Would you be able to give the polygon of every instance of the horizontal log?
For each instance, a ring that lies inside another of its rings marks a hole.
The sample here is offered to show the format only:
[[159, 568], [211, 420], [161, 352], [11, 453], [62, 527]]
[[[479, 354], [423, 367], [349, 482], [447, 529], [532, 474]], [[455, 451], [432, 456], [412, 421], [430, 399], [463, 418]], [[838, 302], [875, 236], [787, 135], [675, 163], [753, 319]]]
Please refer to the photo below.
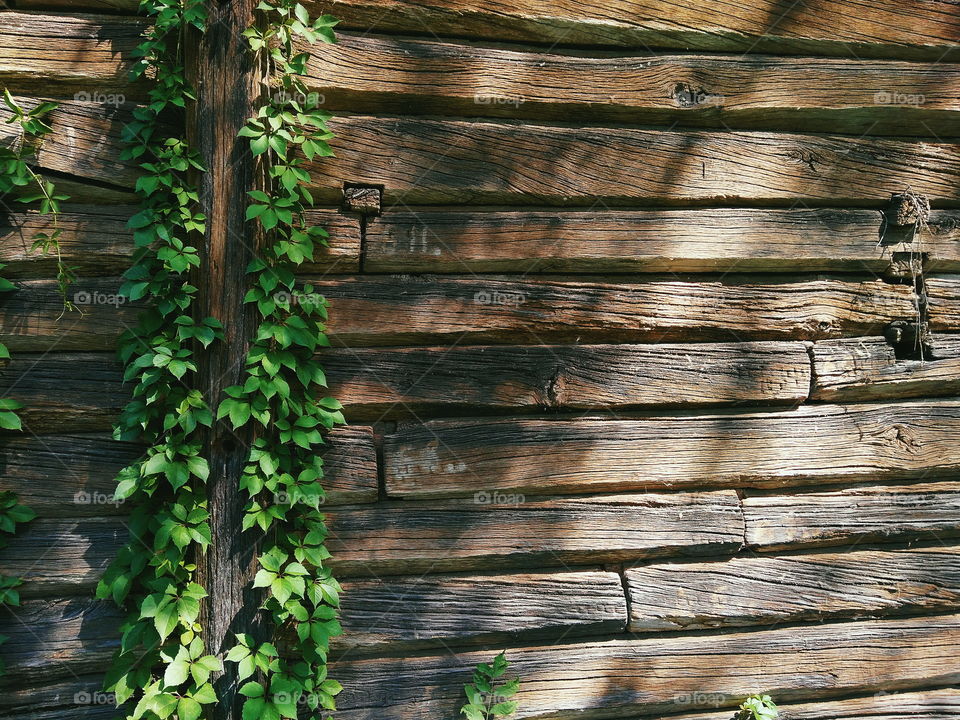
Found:
[[105, 104], [116, 105], [118, 95], [131, 98], [144, 95], [142, 83], [130, 83], [129, 75], [132, 64], [132, 54], [146, 25], [145, 19], [90, 15], [78, 16], [15, 12], [0, 13], [0, 80], [12, 93], [37, 91], [37, 83], [43, 83], [45, 95], [77, 91], [76, 99], [90, 98], [94, 103], [101, 94]]
[[598, 199], [609, 205], [754, 204], [857, 206], [885, 207], [892, 192], [906, 187], [937, 200], [939, 206], [956, 206], [960, 200], [955, 178], [960, 172], [960, 148], [955, 143], [759, 132], [670, 131], [626, 128], [568, 127], [510, 123], [354, 116], [334, 118], [330, 126], [337, 136], [331, 143], [337, 157], [317, 159], [308, 164], [317, 195], [325, 201], [338, 202], [344, 182], [383, 185], [386, 208], [400, 204], [529, 204], [597, 207]]
[[[81, 277], [100, 277], [120, 274], [130, 266], [133, 252], [132, 234], [126, 227], [127, 221], [139, 208], [131, 206], [65, 206], [58, 220], [60, 251], [64, 262], [75, 269], [75, 273]], [[41, 232], [49, 233], [53, 230], [50, 218], [33, 212], [10, 214], [0, 218], [0, 263], [6, 264], [2, 274], [8, 278], [42, 278], [55, 276], [56, 258], [31, 249], [34, 235]], [[360, 241], [359, 218], [344, 216], [334, 210], [316, 209], [306, 213], [308, 222], [322, 226], [330, 233], [330, 247], [317, 250], [315, 263], [304, 264], [311, 271], [327, 273], [354, 273], [359, 271]]]
[[921, 360], [897, 359], [893, 347], [883, 338], [855, 338], [823, 341], [813, 344], [814, 382], [811, 395], [812, 399], [835, 402], [842, 402], [943, 395], [960, 395], [960, 338], [937, 334], [932, 352]]
[[950, 274], [931, 274], [925, 276], [925, 290], [928, 302], [928, 316], [930, 329], [936, 332], [960, 332], [960, 275]]
[[879, 405], [810, 405], [788, 411], [664, 416], [652, 415], [628, 420], [590, 419], [572, 421], [552, 419], [442, 420], [404, 427], [385, 437], [383, 454], [386, 489], [390, 496], [408, 498], [465, 495], [483, 491], [573, 493], [676, 487], [776, 487], [822, 483], [952, 476], [960, 466], [960, 401], [925, 401]]
[[328, 109], [356, 112], [530, 118], [567, 121], [580, 120], [641, 124], [812, 131], [881, 135], [924, 135], [955, 136], [960, 128], [960, 94], [954, 89], [960, 77], [960, 66], [871, 60], [706, 55], [576, 56], [566, 53], [521, 51], [455, 43], [372, 36], [340, 33], [338, 43], [311, 55], [307, 83], [322, 96]]
[[[330, 301], [330, 335], [337, 344], [353, 347], [422, 344], [533, 343], [678, 342], [813, 339], [880, 334], [891, 321], [916, 317], [915, 294], [911, 287], [874, 279], [822, 276], [726, 276], [722, 278], [693, 281], [654, 277], [645, 282], [620, 282], [621, 278], [540, 278], [424, 276], [359, 276], [338, 278], [307, 276], [301, 279]], [[113, 350], [122, 327], [134, 324], [138, 309], [115, 299], [119, 281], [83, 278], [71, 288], [84, 313], [64, 313], [53, 281], [17, 281], [18, 291], [0, 295], [0, 340], [13, 351]]]
[[[113, 441], [107, 434], [84, 434], [28, 437], [9, 434], [0, 437], [0, 491], [15, 491], [22, 503], [30, 507], [42, 517], [59, 517], [70, 518], [126, 514], [129, 508], [113, 500], [116, 473], [141, 455], [138, 445]], [[376, 453], [371, 428], [350, 426], [336, 429], [328, 438], [329, 446], [324, 452], [326, 476], [323, 482], [327, 492], [326, 504], [335, 505], [374, 502], [378, 496]]]
[[870, 541], [903, 541], [928, 538], [942, 540], [960, 534], [960, 484], [948, 482], [897, 486], [870, 486], [792, 495], [770, 495], [747, 497], [743, 501], [748, 546], [764, 550], [774, 550], [794, 546], [824, 546]]
[[[377, 578], [383, 575], [607, 563], [654, 557], [732, 553], [742, 546], [743, 526], [736, 493], [728, 491], [706, 493], [642, 494], [573, 499], [530, 499], [498, 493], [457, 502], [418, 504], [410, 503], [346, 507], [329, 511], [331, 564], [339, 577]], [[115, 518], [38, 519], [25, 526], [0, 553], [0, 564], [8, 574], [25, 577], [24, 597], [45, 597], [88, 592], [128, 537], [122, 518]]]
[[[893, 0], [874, 0], [868, 13], [855, 0], [842, 0], [822, 6], [795, 5], [788, 0], [748, 0], [733, 7], [722, 0], [711, 0], [685, 5], [663, 0], [620, 0], [616, 2], [559, 0], [512, 2], [501, 0], [311, 0], [310, 6], [342, 18], [342, 27], [369, 32], [396, 32], [542, 43], [551, 47], [592, 45], [643, 49], [672, 48], [715, 51], [831, 54], [843, 57], [897, 57], [942, 61], [956, 58], [960, 24], [949, 2], [938, 0], [921, 0], [906, 6]], [[78, 0], [19, 0], [27, 3], [74, 2]]]
[[6, 720], [61, 720], [66, 717], [76, 720], [116, 720], [117, 712], [112, 694], [103, 692], [103, 677], [101, 673], [44, 682], [37, 684], [13, 683], [0, 694], [0, 710]]
[[[133, 189], [136, 178], [142, 173], [136, 161], [126, 161], [119, 159], [122, 148], [121, 131], [125, 124], [132, 120], [132, 105], [128, 103], [114, 105], [82, 100], [76, 101], [58, 101], [58, 106], [46, 118], [52, 129], [34, 153], [35, 162], [40, 170], [64, 174], [83, 181], [92, 181], [123, 190]], [[2, 123], [0, 127], [0, 146], [20, 141], [19, 127]], [[95, 196], [78, 198], [68, 190], [75, 202], [116, 203], [115, 196], [106, 196], [98, 201]], [[28, 108], [38, 103], [35, 99], [18, 97], [17, 101]]]
[[536, 573], [484, 575], [433, 575], [350, 580], [344, 583], [341, 616], [344, 634], [336, 639], [335, 648], [356, 651], [407, 650], [432, 646], [509, 640], [514, 643], [523, 638], [599, 635], [625, 630], [627, 610], [620, 576], [614, 572], [588, 572]]
[[869, 550], [770, 557], [739, 557], [721, 562], [699, 563], [658, 563], [630, 569], [625, 573], [630, 599], [631, 615], [629, 629], [633, 632], [701, 629], [829, 619], [843, 617], [865, 617], [903, 612], [935, 614], [956, 611], [960, 606], [960, 547], [917, 550], [874, 551]]
[[[443, 210], [391, 211], [367, 223], [365, 269], [369, 272], [597, 272], [788, 272], [837, 271], [889, 273], [898, 266], [899, 253], [909, 253], [914, 244], [887, 232], [883, 244], [878, 243], [881, 215], [873, 210], [818, 209], [737, 209], [586, 211], [497, 211]], [[934, 210], [922, 246], [928, 269], [960, 270], [960, 213]]]
[[694, 407], [743, 402], [793, 403], [805, 400], [809, 387], [809, 360], [803, 343], [771, 343], [717, 344], [483, 346], [385, 349], [337, 349], [321, 354], [332, 394], [344, 403], [349, 418], [418, 416], [431, 412], [493, 412], [511, 409], [564, 408]]
[[[732, 708], [759, 688], [785, 703], [849, 694], [912, 689], [953, 684], [960, 678], [960, 666], [956, 661], [956, 644], [960, 639], [960, 619], [957, 615], [918, 619], [857, 622], [716, 635], [649, 638], [506, 650], [511, 676], [520, 675], [517, 718], [607, 718], [721, 707]], [[358, 660], [332, 664], [331, 673], [346, 687], [338, 699], [338, 718], [356, 720], [374, 717], [384, 720], [425, 720], [429, 718], [453, 718], [462, 700], [462, 686], [474, 663], [490, 661], [489, 650], [427, 657]]]

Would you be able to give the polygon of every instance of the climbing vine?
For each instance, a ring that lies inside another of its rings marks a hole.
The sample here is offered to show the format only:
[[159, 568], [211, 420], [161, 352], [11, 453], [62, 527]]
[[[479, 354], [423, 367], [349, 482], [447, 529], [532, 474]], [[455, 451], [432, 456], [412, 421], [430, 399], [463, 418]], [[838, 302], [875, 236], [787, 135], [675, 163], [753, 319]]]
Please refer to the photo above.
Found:
[[[13, 535], [16, 531], [17, 525], [26, 523], [36, 518], [36, 513], [28, 507], [19, 504], [17, 497], [12, 491], [0, 492], [0, 548], [6, 547], [6, 542], [2, 535]], [[23, 584], [22, 578], [11, 576], [0, 575], [0, 605], [15, 607], [20, 606], [19, 586]], [[4, 664], [0, 660], [0, 676], [5, 674]], [[0, 634], [0, 646], [8, 639]]]
[[510, 699], [516, 695], [520, 686], [520, 677], [504, 682], [500, 681], [510, 664], [506, 659], [505, 652], [500, 652], [491, 663], [479, 663], [473, 672], [472, 681], [463, 687], [468, 702], [461, 707], [461, 712], [467, 720], [492, 720], [509, 717], [516, 712], [518, 703]]
[[136, 439], [148, 445], [145, 455], [119, 473], [116, 500], [129, 500], [135, 507], [130, 520], [131, 537], [97, 587], [97, 596], [110, 599], [130, 610], [105, 688], [116, 695], [117, 703], [136, 702], [128, 718], [196, 720], [217, 698], [208, 676], [222, 667], [219, 658], [205, 654], [202, 630], [197, 621], [205, 591], [195, 580], [198, 556], [211, 544], [205, 483], [209, 473], [207, 460], [200, 455], [199, 427], [212, 425], [212, 412], [192, 381], [197, 368], [194, 356], [222, 336], [220, 324], [212, 318], [196, 321], [190, 310], [197, 289], [188, 283], [187, 272], [201, 263], [197, 249], [188, 242], [192, 234], [205, 231], [205, 218], [195, 210], [199, 198], [189, 174], [204, 170], [198, 156], [179, 135], [170, 135], [166, 128], [184, 126], [183, 109], [195, 97], [186, 80], [181, 52], [186, 29], [204, 30], [206, 14], [202, 0], [145, 0], [140, 6], [154, 21], [135, 53], [134, 78], [149, 73], [154, 77], [147, 104], [135, 110], [133, 121], [124, 128], [124, 159], [137, 161], [144, 172], [135, 183], [142, 209], [130, 220], [135, 249], [132, 267], [125, 274], [121, 294], [146, 306], [136, 326], [122, 335], [119, 350], [127, 382], [133, 383], [133, 398], [122, 413], [114, 434], [117, 439]]
[[304, 213], [312, 203], [305, 161], [332, 154], [329, 146], [328, 113], [321, 110], [303, 80], [308, 54], [297, 50], [299, 43], [333, 42], [334, 19], [326, 15], [311, 21], [304, 6], [292, 0], [265, 0], [257, 6], [265, 22], [244, 32], [263, 78], [269, 78], [262, 105], [241, 131], [257, 161], [260, 190], [251, 191], [246, 219], [256, 222], [266, 238], [261, 251], [248, 268], [252, 286], [244, 300], [255, 305], [261, 319], [246, 360], [244, 384], [228, 388], [216, 415], [229, 418], [234, 428], [253, 423], [257, 432], [241, 480], [241, 489], [248, 496], [243, 529], [257, 526], [268, 533], [253, 586], [266, 589], [265, 607], [276, 629], [289, 635], [291, 658], [279, 658], [273, 643], [255, 644], [252, 638], [242, 634], [226, 659], [238, 663], [241, 680], [260, 674], [243, 685], [243, 718], [296, 718], [300, 707], [307, 707], [311, 719], [321, 710], [333, 710], [341, 685], [326, 675], [329, 639], [342, 631], [336, 618], [340, 587], [324, 563], [330, 556], [324, 544], [327, 532], [320, 506], [324, 500], [322, 461], [317, 453], [324, 441], [322, 432], [344, 422], [339, 401], [324, 396], [325, 375], [314, 353], [328, 342], [323, 330], [327, 303], [310, 285], [298, 288], [294, 273], [302, 263], [312, 260], [316, 247], [326, 244], [327, 232], [308, 223]]

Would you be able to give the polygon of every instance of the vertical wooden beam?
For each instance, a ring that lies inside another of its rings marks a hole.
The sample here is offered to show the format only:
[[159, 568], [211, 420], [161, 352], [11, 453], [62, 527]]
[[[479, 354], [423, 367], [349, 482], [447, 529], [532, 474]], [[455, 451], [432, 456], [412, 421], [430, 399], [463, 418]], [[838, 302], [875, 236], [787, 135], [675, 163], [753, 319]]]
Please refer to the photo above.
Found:
[[[193, 280], [198, 289], [196, 318], [213, 316], [222, 322], [226, 339], [200, 354], [199, 376], [205, 399], [213, 408], [223, 397], [223, 388], [242, 383], [245, 357], [256, 321], [243, 302], [247, 271], [257, 240], [252, 224], [245, 222], [246, 194], [255, 184], [255, 166], [246, 141], [236, 136], [252, 113], [262, 86], [242, 32], [253, 23], [257, 0], [207, 0], [209, 19], [206, 33], [190, 41], [186, 58], [188, 74], [197, 92], [197, 101], [188, 118], [188, 139], [203, 158], [207, 171], [198, 180], [201, 209], [207, 219], [201, 255], [202, 263]], [[234, 433], [226, 421], [217, 422], [204, 439], [203, 455], [210, 463], [208, 490], [212, 544], [198, 563], [199, 580], [210, 596], [202, 604], [201, 617], [207, 652], [222, 657], [235, 642], [234, 633], [245, 632], [260, 636], [263, 628], [258, 608], [261, 598], [250, 589], [256, 566], [257, 537], [252, 531], [240, 533], [244, 502], [238, 483], [252, 437], [247, 433]], [[236, 664], [228, 663], [214, 682], [220, 700], [209, 716], [214, 720], [237, 720], [241, 717]]]

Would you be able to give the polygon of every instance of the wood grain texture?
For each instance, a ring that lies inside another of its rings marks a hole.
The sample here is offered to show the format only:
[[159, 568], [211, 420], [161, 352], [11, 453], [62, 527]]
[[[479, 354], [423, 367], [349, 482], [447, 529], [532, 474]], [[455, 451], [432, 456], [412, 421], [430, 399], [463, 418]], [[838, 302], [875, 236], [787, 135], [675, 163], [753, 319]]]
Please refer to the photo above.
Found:
[[672, 55], [590, 56], [512, 50], [457, 43], [339, 33], [339, 43], [311, 56], [308, 84], [323, 96], [327, 108], [355, 112], [525, 118], [711, 127], [951, 137], [960, 131], [960, 66], [947, 64], [753, 56]]
[[803, 343], [717, 343], [713, 344], [484, 346], [417, 348], [339, 348], [321, 353], [331, 393], [345, 405], [349, 419], [422, 416], [427, 413], [468, 413], [505, 411], [514, 409], [565, 408], [695, 407], [746, 402], [793, 404], [805, 400], [809, 387], [810, 363]]
[[38, 83], [43, 83], [44, 94], [77, 92], [91, 97], [121, 94], [129, 98], [144, 96], [143, 84], [130, 82], [129, 73], [132, 66], [131, 54], [147, 24], [146, 19], [90, 15], [77, 16], [3, 11], [0, 15], [0, 79], [11, 93], [37, 91]]
[[350, 657], [359, 651], [380, 652], [470, 643], [553, 637], [570, 637], [611, 634], [625, 630], [627, 607], [620, 575], [610, 572], [584, 571], [576, 572], [470, 575], [434, 575], [350, 580], [344, 583], [341, 612], [344, 634], [334, 641], [337, 649], [351, 649]]
[[[951, 2], [924, 0], [907, 5], [891, 0], [871, 1], [868, 12], [854, 0], [798, 5], [787, 0], [749, 0], [734, 5], [718, 0], [686, 4], [668, 0], [630, 0], [577, 2], [570, 0], [507, 2], [503, 0], [311, 0], [310, 6], [342, 18], [344, 27], [373, 32], [402, 32], [434, 36], [453, 36], [541, 43], [554, 47], [592, 45], [641, 49], [676, 48], [716, 51], [833, 54], [842, 57], [899, 57], [940, 61], [957, 56], [956, 44], [960, 38], [960, 23]], [[25, 0], [32, 3], [70, 0]]]
[[112, 694], [103, 693], [103, 674], [89, 674], [34, 684], [22, 683], [13, 683], [0, 694], [0, 710], [5, 718], [17, 720], [61, 720], [67, 717], [78, 720], [116, 720], [117, 712]]
[[803, 406], [791, 411], [718, 413], [711, 415], [649, 415], [629, 420], [589, 419], [571, 421], [554, 419], [440, 420], [401, 428], [384, 439], [384, 468], [387, 493], [394, 497], [413, 498], [465, 495], [480, 491], [575, 493], [673, 487], [770, 487], [883, 479], [951, 476], [960, 466], [960, 402], [927, 400], [909, 403]]
[[[371, 578], [416, 573], [560, 566], [625, 561], [648, 557], [734, 553], [743, 543], [743, 522], [736, 493], [722, 492], [623, 495], [575, 499], [530, 499], [493, 492], [458, 502], [383, 504], [368, 508], [361, 505], [333, 509], [327, 516], [332, 531], [328, 543], [337, 576]], [[23, 594], [29, 598], [89, 592], [128, 535], [121, 517], [68, 519], [36, 519], [0, 550], [0, 564], [9, 574], [23, 576], [29, 583]]]
[[[629, 282], [630, 278], [554, 277], [519, 279], [506, 276], [471, 277], [439, 276], [307, 276], [302, 279], [331, 302], [329, 329], [333, 342], [350, 347], [490, 343], [515, 345], [520, 343], [689, 342], [769, 340], [803, 340], [880, 334], [892, 320], [914, 318], [916, 295], [910, 286], [848, 276], [725, 276], [721, 279], [685, 279], [653, 277], [642, 282]], [[117, 280], [83, 278], [71, 288], [85, 312], [61, 315], [62, 306], [53, 281], [18, 280], [18, 291], [0, 295], [0, 338], [13, 352], [87, 350], [112, 351], [122, 327], [132, 325], [138, 312], [132, 303], [109, 304], [120, 284]]]
[[[141, 450], [136, 445], [113, 441], [108, 434], [79, 433], [70, 435], [20, 436], [9, 434], [0, 437], [0, 491], [11, 490], [17, 492], [21, 502], [31, 507], [42, 517], [77, 518], [127, 514], [127, 507], [112, 501], [116, 473], [139, 456]], [[365, 503], [376, 501], [378, 494], [376, 452], [371, 428], [350, 426], [336, 429], [328, 438], [329, 447], [324, 451], [326, 505]]]
[[344, 182], [384, 185], [385, 206], [423, 204], [537, 204], [596, 207], [598, 198], [609, 205], [754, 204], [857, 206], [881, 206], [905, 186], [936, 199], [942, 208], [960, 203], [957, 177], [960, 172], [960, 147], [952, 143], [759, 132], [666, 131], [643, 129], [581, 127], [356, 116], [335, 118], [329, 126], [338, 136], [330, 142], [337, 156], [308, 163], [318, 197], [335, 203]]
[[[834, 209], [663, 209], [639, 211], [480, 211], [457, 209], [392, 210], [368, 223], [364, 269], [370, 272], [525, 272], [779, 272], [840, 271], [888, 273], [901, 253], [908, 253], [914, 245], [888, 234], [882, 244], [878, 243], [882, 215], [878, 211]], [[950, 211], [934, 211], [922, 246], [928, 269], [960, 270], [960, 214]]]
[[[717, 635], [624, 640], [557, 646], [507, 649], [511, 672], [522, 677], [517, 718], [607, 718], [734, 706], [761, 687], [784, 703], [848, 694], [913, 689], [955, 683], [960, 676], [955, 646], [960, 637], [960, 618], [955, 615], [919, 619], [857, 622]], [[351, 720], [375, 716], [383, 720], [453, 720], [461, 700], [463, 677], [475, 663], [489, 660], [489, 650], [470, 653], [335, 663], [330, 672], [346, 687], [338, 699], [339, 717]]]
[[[59, 220], [61, 254], [65, 263], [75, 268], [76, 275], [87, 277], [119, 275], [130, 266], [133, 252], [132, 234], [126, 227], [127, 220], [138, 211], [134, 206], [65, 206]], [[31, 250], [32, 238], [39, 232], [51, 233], [52, 225], [48, 217], [29, 212], [0, 216], [0, 262], [5, 263], [4, 276], [8, 278], [49, 278], [55, 275], [56, 259]], [[326, 273], [356, 273], [359, 269], [360, 245], [359, 219], [345, 216], [332, 209], [316, 209], [307, 213], [308, 222], [322, 226], [330, 233], [330, 247], [318, 250], [315, 262], [304, 265], [312, 271]]]
[[960, 331], [960, 275], [952, 274], [930, 274], [925, 276], [925, 287], [928, 303], [928, 314], [930, 329], [935, 332], [955, 332]]
[[482, 568], [531, 567], [620, 561], [633, 558], [683, 554], [734, 552], [741, 545], [741, 520], [737, 496], [731, 492], [621, 495], [570, 499], [532, 499], [491, 490], [470, 498], [442, 503], [396, 504], [329, 513], [328, 519], [332, 530], [329, 546], [334, 558], [332, 564], [340, 575], [375, 577], [381, 573], [400, 573], [454, 571]]
[[748, 546], [767, 551], [793, 546], [835, 546], [868, 541], [903, 541], [926, 538], [941, 540], [956, 536], [960, 528], [960, 483], [942, 482], [897, 486], [867, 486], [792, 495], [768, 495], [743, 498], [743, 508], [746, 524], [746, 539]]
[[672, 630], [692, 630], [803, 621], [815, 621], [843, 617], [868, 617], [902, 612], [935, 614], [956, 611], [960, 605], [960, 548], [885, 551], [865, 550], [770, 557], [739, 557], [716, 563], [659, 563], [628, 569], [625, 574], [630, 600], [631, 615], [629, 629], [633, 632]]
[[834, 402], [843, 402], [960, 394], [960, 338], [947, 335], [936, 335], [932, 356], [919, 360], [897, 360], [893, 349], [884, 338], [855, 338], [817, 342], [813, 345], [814, 383], [811, 395], [812, 399]]

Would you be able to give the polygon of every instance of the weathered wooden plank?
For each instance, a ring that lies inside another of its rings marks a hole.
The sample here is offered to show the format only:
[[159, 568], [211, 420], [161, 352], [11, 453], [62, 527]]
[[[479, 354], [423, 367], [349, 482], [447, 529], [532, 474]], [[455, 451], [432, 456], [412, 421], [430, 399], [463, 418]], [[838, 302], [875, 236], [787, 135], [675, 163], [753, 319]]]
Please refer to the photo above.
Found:
[[405, 503], [330, 513], [329, 521], [332, 531], [329, 543], [334, 565], [340, 575], [364, 576], [433, 571], [454, 571], [484, 568], [533, 567], [561, 564], [609, 562], [677, 554], [707, 554], [733, 552], [741, 546], [739, 501], [733, 492], [617, 495], [571, 499], [527, 499], [521, 495], [499, 492], [492, 489], [465, 500], [422, 504]]
[[[668, 0], [631, 0], [575, 2], [571, 0], [507, 2], [503, 0], [312, 0], [311, 5], [342, 18], [344, 27], [370, 32], [395, 32], [544, 43], [552, 47], [593, 45], [644, 49], [665, 48], [715, 51], [832, 54], [842, 57], [899, 57], [940, 61], [956, 58], [960, 27], [953, 4], [940, 0], [921, 0], [906, 6], [893, 0], [871, 1], [868, 12], [855, 0], [842, 0], [821, 6], [797, 5], [789, 0], [749, 0], [732, 5], [721, 0], [684, 4]], [[27, 0], [31, 2], [50, 2], [55, 0]]]
[[956, 536], [960, 530], [960, 484], [949, 482], [895, 486], [867, 486], [792, 495], [769, 495], [746, 497], [743, 501], [747, 545], [764, 550], [773, 550], [793, 546], [825, 546], [877, 540], [911, 540], [921, 538], [943, 539]]
[[[132, 119], [130, 103], [113, 105], [87, 101], [71, 101], [59, 101], [58, 107], [46, 117], [53, 130], [34, 153], [36, 165], [42, 170], [60, 173], [122, 189], [131, 189], [141, 171], [136, 161], [126, 161], [119, 159], [122, 148], [121, 132], [124, 125]], [[15, 125], [0, 124], [0, 145], [19, 141], [19, 131]], [[37, 103], [33, 98], [15, 98], [28, 109]], [[100, 201], [109, 204], [117, 200], [109, 196]], [[85, 197], [81, 199], [74, 197], [77, 202], [98, 201]]]
[[629, 629], [634, 632], [701, 629], [851, 617], [865, 617], [901, 612], [937, 614], [955, 611], [960, 607], [960, 547], [883, 551], [867, 550], [772, 557], [738, 557], [722, 562], [700, 563], [661, 563], [632, 568], [625, 573], [630, 599], [631, 615]]
[[[644, 282], [618, 282], [621, 278], [543, 278], [426, 276], [374, 276], [334, 277], [309, 276], [302, 279], [331, 302], [330, 333], [336, 343], [352, 347], [422, 344], [521, 343], [686, 342], [811, 339], [880, 334], [891, 320], [915, 318], [915, 293], [910, 286], [853, 277], [807, 276], [724, 276], [720, 279], [694, 280], [652, 278]], [[84, 278], [72, 287], [85, 312], [62, 315], [62, 307], [53, 281], [17, 281], [19, 291], [0, 296], [0, 340], [14, 351], [113, 350], [122, 326], [132, 324], [138, 310], [129, 303], [113, 304], [119, 281]]]
[[572, 637], [620, 632], [625, 628], [627, 611], [620, 575], [611, 572], [586, 571], [580, 572], [473, 575], [433, 575], [350, 580], [344, 583], [341, 618], [345, 633], [334, 641], [338, 649], [379, 651], [441, 646], [454, 642], [458, 644], [550, 636]]
[[943, 335], [936, 335], [932, 354], [922, 360], [897, 360], [892, 346], [883, 338], [855, 338], [823, 341], [813, 344], [814, 382], [811, 395], [812, 399], [836, 402], [960, 394], [960, 338]]
[[960, 200], [955, 178], [960, 172], [960, 148], [955, 143], [759, 132], [670, 131], [621, 128], [571, 127], [494, 122], [362, 117], [336, 117], [330, 127], [338, 135], [331, 143], [337, 156], [308, 163], [317, 196], [335, 203], [345, 181], [384, 186], [386, 207], [396, 204], [534, 204], [595, 207], [599, 199], [609, 205], [750, 204], [794, 205], [797, 201], [834, 206], [881, 206], [888, 203], [891, 192], [907, 187], [936, 199], [941, 206], [956, 206]]
[[[30, 437], [8, 434], [0, 438], [0, 490], [16, 491], [21, 502], [31, 507], [42, 517], [67, 517], [123, 515], [128, 509], [113, 500], [116, 473], [140, 455], [138, 446], [111, 440], [108, 435], [82, 434]], [[335, 429], [328, 438], [329, 447], [324, 451], [326, 476], [324, 482], [327, 493], [326, 505], [374, 502], [378, 495], [376, 452], [371, 428], [351, 426]]]
[[101, 674], [92, 674], [35, 684], [19, 683], [14, 682], [0, 694], [0, 711], [5, 719], [16, 720], [61, 720], [68, 718], [79, 720], [116, 720], [117, 713], [112, 694], [103, 692], [103, 678]]
[[930, 329], [936, 332], [960, 332], [960, 275], [952, 274], [930, 274], [925, 276], [925, 290], [928, 301], [928, 314]]
[[[130, 206], [75, 206], [65, 205], [58, 221], [61, 255], [65, 263], [75, 268], [76, 275], [89, 277], [118, 275], [130, 267], [133, 250], [132, 235], [125, 225], [138, 208]], [[56, 259], [31, 249], [32, 239], [38, 232], [50, 233], [52, 226], [49, 217], [27, 212], [0, 217], [0, 262], [7, 264], [2, 273], [8, 278], [36, 278], [51, 277], [55, 274]], [[304, 265], [313, 271], [328, 273], [354, 273], [359, 271], [360, 243], [360, 218], [345, 216], [332, 209], [315, 209], [306, 214], [308, 221], [323, 226], [330, 235], [330, 247], [319, 250], [316, 257], [317, 262]]]
[[[882, 244], [878, 243], [882, 214], [872, 210], [820, 209], [705, 209], [662, 209], [638, 211], [486, 211], [426, 209], [413, 212], [394, 209], [367, 223], [365, 270], [375, 272], [667, 272], [777, 272], [842, 271], [887, 273], [895, 262], [895, 253], [910, 252], [912, 245], [890, 237]], [[922, 244], [929, 269], [960, 270], [960, 215], [950, 211], [934, 211]]]
[[[920, 619], [856, 622], [717, 635], [650, 638], [506, 650], [511, 672], [522, 677], [517, 718], [605, 718], [721, 707], [731, 708], [761, 687], [783, 703], [848, 694], [911, 689], [956, 683], [960, 676], [955, 644], [960, 640], [960, 617], [955, 615]], [[465, 679], [475, 663], [489, 660], [489, 651], [432, 656], [358, 660], [334, 664], [330, 671], [346, 688], [338, 698], [338, 717], [348, 720], [375, 717], [385, 720], [454, 719]]]
[[142, 85], [130, 83], [129, 74], [132, 64], [132, 51], [139, 43], [140, 35], [147, 25], [146, 19], [90, 15], [57, 15], [17, 12], [2, 12], [0, 16], [0, 81], [12, 92], [36, 92], [39, 83], [43, 83], [45, 95], [77, 91], [77, 100], [87, 97], [96, 102], [98, 97], [103, 96], [103, 102], [115, 105], [124, 99], [143, 95]]
[[[737, 495], [731, 491], [692, 493], [622, 495], [571, 499], [531, 499], [492, 491], [460, 502], [383, 504], [372, 507], [356, 506], [331, 510], [327, 520], [332, 530], [328, 543], [338, 577], [374, 577], [396, 574], [558, 566], [626, 561], [649, 557], [733, 553], [742, 545], [743, 525]], [[23, 596], [31, 597], [88, 592], [128, 536], [121, 517], [33, 521], [0, 552], [0, 564], [8, 574], [26, 577]]]
[[568, 53], [519, 51], [467, 44], [341, 33], [337, 44], [311, 54], [308, 82], [330, 109], [357, 112], [530, 118], [569, 121], [573, 119], [668, 126], [677, 122], [688, 126], [906, 135], [956, 136], [960, 127], [960, 94], [956, 89], [960, 66], [871, 60], [699, 55], [575, 56]]
[[883, 479], [952, 476], [960, 466], [960, 402], [925, 400], [908, 403], [804, 406], [789, 411], [657, 416], [651, 415], [627, 420], [591, 419], [570, 421], [551, 419], [443, 420], [403, 427], [384, 438], [385, 490], [393, 497], [415, 498], [463, 495], [484, 491], [574, 493], [672, 487], [770, 487]]
[[437, 412], [551, 408], [643, 407], [650, 406], [686, 407], [745, 402], [793, 403], [805, 400], [809, 387], [809, 360], [803, 343], [687, 344], [683, 345], [591, 345], [483, 346], [385, 349], [335, 349], [322, 354], [331, 394], [342, 401], [350, 418], [406, 416]]

